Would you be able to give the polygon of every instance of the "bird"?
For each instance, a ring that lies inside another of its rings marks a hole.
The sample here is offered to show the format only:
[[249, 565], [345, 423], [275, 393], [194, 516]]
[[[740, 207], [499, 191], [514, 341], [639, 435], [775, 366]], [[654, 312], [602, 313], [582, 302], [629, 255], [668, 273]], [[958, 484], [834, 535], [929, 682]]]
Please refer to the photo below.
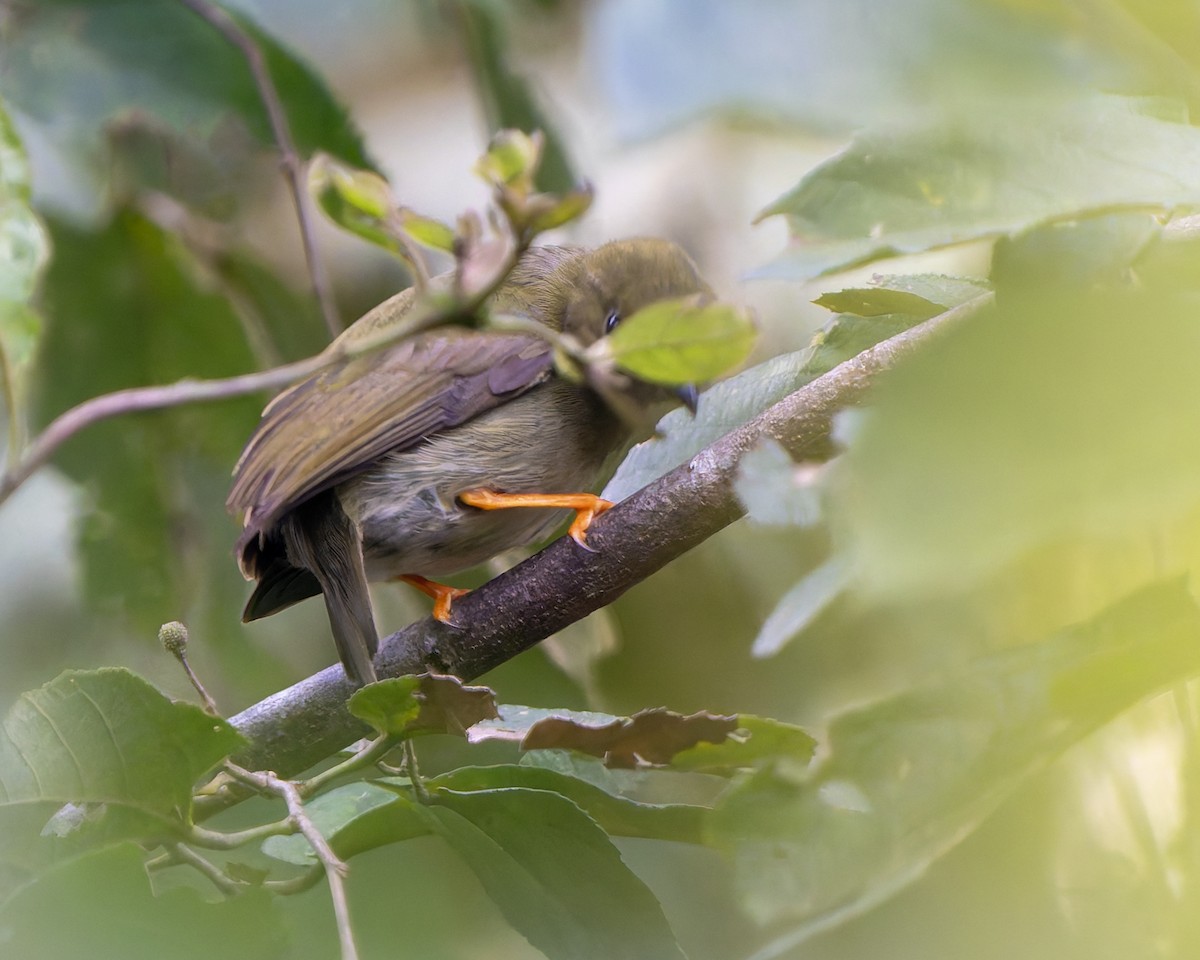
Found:
[[[288, 388], [268, 404], [235, 467], [227, 506], [244, 524], [235, 551], [242, 574], [256, 584], [243, 612], [243, 623], [266, 617], [309, 597], [323, 594], [335, 645], [348, 678], [357, 685], [373, 682], [378, 637], [367, 582], [402, 579], [432, 596], [436, 618], [450, 621], [452, 601], [465, 592], [440, 581], [481, 564], [505, 550], [542, 541], [575, 509], [570, 535], [585, 547], [587, 524], [611, 505], [596, 495], [630, 446], [649, 435], [659, 414], [680, 401], [695, 409], [696, 387], [670, 388], [618, 374], [601, 390], [556, 371], [554, 344], [535, 332], [445, 324], [413, 334], [383, 349], [338, 361]], [[513, 315], [543, 325], [587, 348], [641, 308], [665, 299], [691, 296], [704, 303], [715, 298], [692, 259], [672, 241], [645, 237], [610, 242], [598, 247], [540, 246], [528, 248], [487, 304], [493, 314]], [[419, 299], [411, 287], [389, 299], [348, 327], [339, 337], [351, 343], [404, 320]], [[450, 284], [447, 273], [431, 283]]]

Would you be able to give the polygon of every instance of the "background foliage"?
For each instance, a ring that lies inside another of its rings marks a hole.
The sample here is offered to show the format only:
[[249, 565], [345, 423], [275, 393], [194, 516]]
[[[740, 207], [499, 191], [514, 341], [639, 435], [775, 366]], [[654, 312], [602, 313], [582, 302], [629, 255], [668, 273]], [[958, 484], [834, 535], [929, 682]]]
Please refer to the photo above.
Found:
[[[588, 243], [635, 232], [671, 236], [689, 248], [723, 297], [757, 306], [763, 335], [747, 369], [706, 393], [698, 419], [671, 414], [662, 440], [633, 452], [609, 489], [623, 496], [839, 361], [926, 318], [966, 305], [967, 315], [838, 421], [840, 456], [828, 465], [797, 465], [769, 444], [745, 457], [737, 489], [750, 515], [593, 617], [484, 678], [503, 703], [628, 715], [652, 706], [735, 715], [749, 739], [668, 756], [662, 770], [613, 770], [564, 746], [519, 754], [512, 742], [541, 714], [509, 709], [486, 737], [421, 736], [422, 769], [440, 802], [426, 805], [403, 776], [353, 782], [311, 800], [312, 817], [351, 865], [348, 897], [361, 956], [804, 958], [1179, 957], [1200, 949], [1196, 677], [1200, 631], [1191, 575], [1200, 556], [1198, 258], [1200, 13], [1185, 0], [894, 0], [888, 5], [826, 0], [595, 0], [584, 2], [230, 2], [263, 49], [301, 151], [387, 175], [400, 201], [448, 222], [486, 196], [468, 168], [496, 128], [542, 128], [548, 140], [538, 188], [561, 192], [587, 177], [598, 191], [591, 215], [550, 237]], [[154, 641], [160, 622], [187, 621], [193, 662], [227, 715], [327, 664], [325, 614], [311, 603], [249, 628], [237, 623], [245, 588], [228, 553], [236, 530], [222, 508], [230, 471], [263, 397], [113, 419], [79, 435], [0, 508], [0, 942], [15, 956], [334, 956], [338, 939], [325, 883], [282, 897], [262, 879], [304, 874], [314, 861], [304, 838], [276, 836], [214, 857], [246, 890], [228, 899], [185, 867], [147, 874], [137, 843], [191, 824], [191, 785], [237, 744], [235, 732], [175, 699], [192, 697], [184, 676]], [[26, 439], [75, 402], [116, 388], [238, 373], [313, 354], [328, 340], [308, 283], [266, 116], [244, 60], [206, 22], [171, 0], [10, 0], [0, 5], [0, 347], [10, 467]], [[342, 317], [353, 318], [409, 281], [388, 254], [326, 224], [321, 233]], [[379, 589], [380, 622], [389, 630], [424, 612], [419, 600]], [[256, 799], [216, 821], [226, 831], [278, 816]], [[393, 688], [380, 717], [416, 715], [412, 691]]]

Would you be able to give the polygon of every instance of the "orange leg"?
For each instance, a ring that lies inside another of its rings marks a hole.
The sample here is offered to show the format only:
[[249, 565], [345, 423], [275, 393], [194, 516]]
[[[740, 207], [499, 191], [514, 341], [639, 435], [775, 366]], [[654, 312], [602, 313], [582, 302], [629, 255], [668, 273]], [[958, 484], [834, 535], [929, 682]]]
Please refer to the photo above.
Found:
[[580, 546], [586, 547], [586, 532], [594, 518], [612, 507], [612, 502], [591, 494], [499, 493], [485, 489], [477, 489], [459, 494], [458, 499], [467, 505], [486, 510], [504, 509], [517, 507], [562, 508], [576, 510], [576, 516], [567, 532]]
[[433, 617], [442, 622], [449, 622], [452, 603], [454, 599], [465, 595], [471, 591], [466, 589], [456, 588], [430, 580], [418, 575], [413, 574], [398, 576], [394, 578], [412, 585], [435, 601], [432, 613]]

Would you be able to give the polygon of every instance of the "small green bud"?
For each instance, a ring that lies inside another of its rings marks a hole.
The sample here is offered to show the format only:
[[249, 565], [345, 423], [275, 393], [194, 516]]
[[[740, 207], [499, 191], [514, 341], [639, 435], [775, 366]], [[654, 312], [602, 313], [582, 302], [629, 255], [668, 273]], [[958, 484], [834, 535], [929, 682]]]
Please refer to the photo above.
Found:
[[171, 654], [178, 657], [186, 651], [188, 640], [188, 630], [182, 622], [172, 621], [162, 625], [159, 630], [158, 639], [161, 645]]

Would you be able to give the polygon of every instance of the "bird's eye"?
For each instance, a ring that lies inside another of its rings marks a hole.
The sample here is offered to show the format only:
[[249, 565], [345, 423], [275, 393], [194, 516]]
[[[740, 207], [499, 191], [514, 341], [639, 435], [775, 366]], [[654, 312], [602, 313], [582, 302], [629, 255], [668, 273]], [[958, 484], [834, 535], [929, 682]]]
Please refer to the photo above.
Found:
[[620, 314], [614, 311], [607, 316], [605, 324], [605, 333], [611, 333], [619, 324], [621, 320]]

